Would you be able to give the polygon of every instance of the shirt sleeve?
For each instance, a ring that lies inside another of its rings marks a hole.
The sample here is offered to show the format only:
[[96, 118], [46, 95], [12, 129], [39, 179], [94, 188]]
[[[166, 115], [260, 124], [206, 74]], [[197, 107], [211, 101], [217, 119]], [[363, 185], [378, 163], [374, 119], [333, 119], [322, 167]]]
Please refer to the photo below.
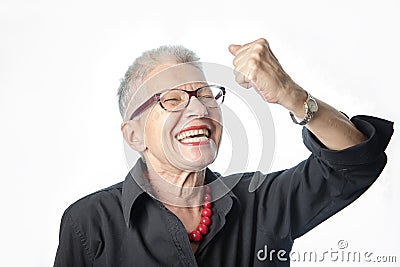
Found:
[[262, 190], [263, 208], [264, 219], [269, 229], [273, 229], [276, 234], [280, 236], [290, 235], [291, 239], [297, 238], [348, 205], [359, 197], [379, 176], [387, 162], [385, 151], [393, 132], [393, 123], [382, 119], [363, 115], [354, 117], [351, 120], [356, 127], [367, 136], [367, 140], [355, 146], [342, 150], [336, 151], [325, 148], [308, 129], [303, 128], [303, 139], [306, 146], [312, 153], [309, 158], [292, 168], [281, 172], [271, 174], [266, 180]]
[[56, 267], [75, 267], [92, 266], [91, 255], [87, 247], [87, 240], [73, 220], [70, 214], [66, 211], [63, 216], [61, 222], [59, 238], [59, 244], [56, 255], [54, 265]]

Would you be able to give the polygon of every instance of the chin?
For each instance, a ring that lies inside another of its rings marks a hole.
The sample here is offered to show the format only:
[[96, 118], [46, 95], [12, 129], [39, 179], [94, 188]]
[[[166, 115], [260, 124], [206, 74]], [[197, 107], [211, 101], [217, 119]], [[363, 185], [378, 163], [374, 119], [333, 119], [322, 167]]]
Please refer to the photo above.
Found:
[[203, 157], [199, 159], [188, 163], [188, 169], [197, 171], [205, 169], [208, 166], [214, 162], [215, 158], [216, 157]]
[[182, 170], [191, 171], [197, 171], [205, 169], [209, 165], [214, 162], [216, 158], [218, 150], [214, 142], [211, 142], [209, 145], [203, 146], [194, 145], [196, 146], [190, 146], [184, 145], [183, 147], [179, 145], [179, 148], [175, 155], [170, 157], [170, 162], [176, 167]]

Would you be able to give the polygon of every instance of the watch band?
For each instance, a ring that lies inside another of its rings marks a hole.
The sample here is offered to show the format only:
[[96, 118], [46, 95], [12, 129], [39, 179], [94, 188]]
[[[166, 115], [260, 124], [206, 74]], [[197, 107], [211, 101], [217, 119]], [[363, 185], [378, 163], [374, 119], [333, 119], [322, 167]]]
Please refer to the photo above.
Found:
[[[307, 98], [304, 104], [306, 111], [306, 115], [302, 121], [298, 122], [296, 119], [294, 114], [290, 111], [289, 113], [292, 120], [295, 124], [304, 125], [306, 125], [311, 119], [314, 115], [318, 109], [318, 106], [314, 97], [308, 92], [307, 93]], [[314, 102], [316, 109], [315, 111], [310, 110], [309, 106], [309, 102]]]

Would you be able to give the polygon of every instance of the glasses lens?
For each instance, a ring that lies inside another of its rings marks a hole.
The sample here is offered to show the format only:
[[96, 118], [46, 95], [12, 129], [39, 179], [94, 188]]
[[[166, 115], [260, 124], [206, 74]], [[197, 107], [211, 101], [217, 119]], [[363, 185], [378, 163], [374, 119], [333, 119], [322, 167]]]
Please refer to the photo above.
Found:
[[160, 99], [161, 105], [168, 111], [176, 111], [184, 108], [186, 105], [188, 101], [188, 94], [183, 91], [173, 89], [161, 94]]
[[204, 87], [198, 91], [198, 99], [205, 105], [209, 107], [218, 107], [224, 100], [224, 90], [222, 87], [218, 86], [207, 86], [205, 87]]

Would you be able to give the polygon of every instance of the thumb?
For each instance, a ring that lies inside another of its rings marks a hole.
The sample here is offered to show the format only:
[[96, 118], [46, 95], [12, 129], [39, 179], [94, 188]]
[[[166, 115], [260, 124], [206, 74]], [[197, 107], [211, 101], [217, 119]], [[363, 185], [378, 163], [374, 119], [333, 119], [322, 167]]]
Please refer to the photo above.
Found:
[[242, 45], [238, 45], [232, 44], [229, 46], [229, 52], [234, 56], [236, 56], [237, 53], [241, 46]]

